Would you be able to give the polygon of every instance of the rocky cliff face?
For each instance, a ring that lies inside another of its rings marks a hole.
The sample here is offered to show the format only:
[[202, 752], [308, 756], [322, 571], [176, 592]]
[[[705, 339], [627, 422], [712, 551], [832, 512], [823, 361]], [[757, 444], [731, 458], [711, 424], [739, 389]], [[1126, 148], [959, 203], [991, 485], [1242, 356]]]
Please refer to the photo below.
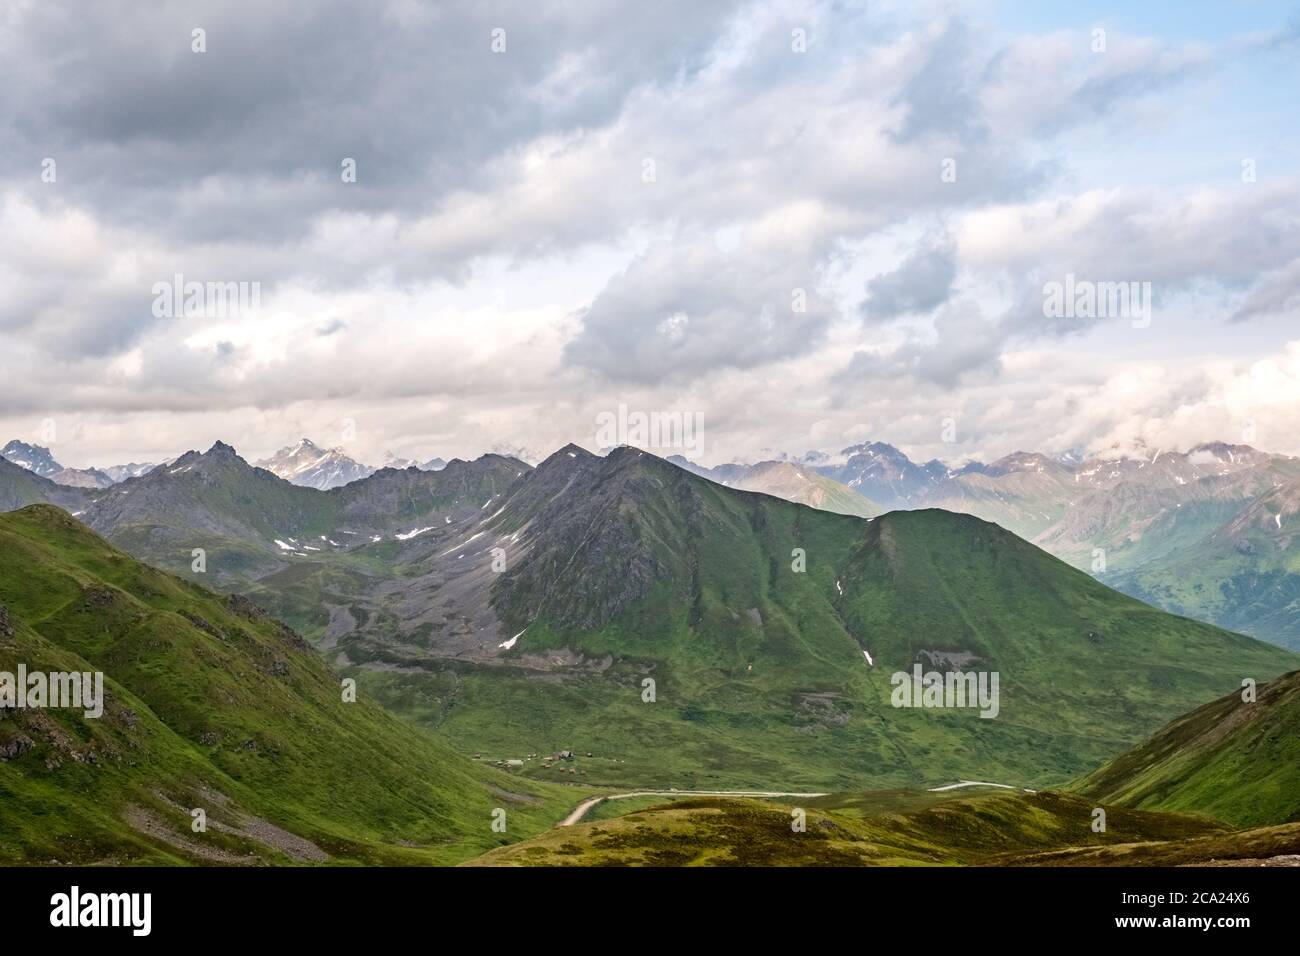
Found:
[[576, 446], [566, 446], [542, 463], [510, 496], [501, 519], [503, 526], [517, 526], [523, 533], [522, 557], [499, 579], [493, 590], [493, 605], [513, 623], [523, 626], [543, 614], [556, 626], [589, 631], [602, 627], [647, 593], [657, 583], [666, 583], [685, 599], [689, 595], [688, 546], [681, 534], [685, 523], [669, 529], [655, 510], [661, 506], [686, 520], [699, 508], [691, 486], [696, 480], [682, 470], [630, 448], [618, 448], [602, 459]]

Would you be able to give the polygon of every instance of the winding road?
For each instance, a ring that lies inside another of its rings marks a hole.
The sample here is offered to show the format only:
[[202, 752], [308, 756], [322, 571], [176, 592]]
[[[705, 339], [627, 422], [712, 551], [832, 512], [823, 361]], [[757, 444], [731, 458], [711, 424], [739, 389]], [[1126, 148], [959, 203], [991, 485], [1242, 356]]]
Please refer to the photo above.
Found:
[[[556, 826], [571, 826], [579, 822], [594, 808], [605, 801], [648, 796], [677, 796], [681, 795], [764, 798], [782, 797], [813, 798], [828, 796], [827, 793], [765, 791], [710, 790], [641, 790], [593, 797], [583, 801]], [[1030, 793], [1037, 792], [1031, 789], [990, 782], [962, 780], [957, 783], [941, 787], [929, 788], [927, 792], [943, 792], [970, 787], [990, 787]]]
[[813, 793], [766, 791], [688, 790], [644, 790], [593, 797], [582, 802], [566, 817], [557, 826], [571, 826], [581, 821], [583, 817], [595, 807], [604, 801], [647, 796], [677, 796], [681, 795], [700, 796], [748, 797], [761, 798], [784, 797], [813, 798], [827, 796], [827, 793]]
[[1004, 784], [981, 781], [962, 780], [954, 784], [932, 788], [928, 788], [927, 792], [944, 792], [971, 787], [990, 787], [1035, 794], [1037, 791], [1026, 788], [1012, 786]]

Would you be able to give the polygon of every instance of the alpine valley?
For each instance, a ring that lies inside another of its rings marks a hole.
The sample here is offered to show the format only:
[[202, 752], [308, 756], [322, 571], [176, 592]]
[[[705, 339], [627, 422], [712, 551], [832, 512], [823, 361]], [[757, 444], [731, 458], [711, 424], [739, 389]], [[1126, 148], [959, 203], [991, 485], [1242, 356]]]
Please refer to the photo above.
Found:
[[[0, 772], [8, 807], [29, 806], [40, 792], [88, 833], [79, 860], [457, 861], [538, 834], [584, 798], [605, 818], [642, 815], [621, 862], [653, 862], [657, 842], [696, 833], [702, 857], [667, 862], [731, 861], [739, 839], [767, 862], [797, 862], [752, 836], [794, 794], [837, 829], [820, 862], [988, 862], [986, 843], [924, 839], [916, 814], [938, 814], [960, 830], [989, 812], [1018, 820], [1004, 863], [1094, 845], [1077, 836], [1091, 793], [1110, 802], [1125, 823], [1097, 844], [1228, 839], [1240, 828], [1297, 823], [1292, 784], [1265, 801], [1232, 791], [1242, 756], [1219, 714], [1246, 683], [1261, 686], [1261, 715], [1242, 724], [1276, 748], [1296, 709], [1288, 680], [1300, 657], [1283, 647], [1150, 606], [1099, 581], [1132, 561], [1151, 575], [1203, 540], [1221, 542], [1225, 559], [1275, 559], [1288, 518], [1297, 462], [1236, 446], [1209, 446], [1151, 461], [1076, 462], [1025, 454], [983, 466], [915, 466], [887, 445], [860, 446], [833, 460], [776, 461], [706, 468], [623, 445], [601, 456], [570, 444], [535, 465], [498, 453], [432, 466], [385, 467], [338, 482], [356, 462], [303, 441], [269, 461], [296, 481], [250, 464], [221, 441], [103, 487], [63, 486], [28, 465], [0, 459], [0, 572], [7, 662], [106, 673], [109, 703], [103, 723], [27, 714], [0, 723]], [[895, 674], [917, 671], [997, 674], [996, 720], [973, 706], [897, 706]], [[522, 824], [495, 843], [471, 826], [490, 795], [519, 809]], [[186, 837], [183, 814], [204, 795], [223, 825], [216, 846]], [[14, 858], [33, 862], [53, 852], [38, 819], [19, 815]], [[373, 786], [352, 788], [349, 803], [318, 798], [347, 754]], [[1085, 567], [1097, 541], [1116, 557], [1106, 575], [1093, 576], [1026, 539], [1031, 537]], [[548, 835], [524, 858], [500, 849], [482, 862], [547, 861]], [[337, 711], [337, 682], [351, 679], [364, 707]], [[390, 782], [399, 764], [428, 770]], [[390, 807], [379, 791], [396, 787], [402, 803]]]
[[[1300, 0], [1175, 4], [726, 0], [704, 3], [265, 0], [243, 3], [8, 1], [0, 11], [0, 860], [5, 942], [64, 928], [225, 943], [410, 946], [411, 926], [621, 942], [681, 923], [768, 935], [766, 922], [683, 874], [618, 875], [613, 867], [931, 867], [836, 877], [781, 911], [837, 908], [917, 946], [953, 937], [1042, 944], [1141, 927], [1211, 930], [1286, 926], [1291, 892], [1262, 868], [1300, 867], [1300, 159], [1293, 104], [1300, 81]], [[609, 867], [586, 875], [412, 873], [406, 867]], [[1262, 872], [1083, 873], [1133, 865], [1254, 867]]]

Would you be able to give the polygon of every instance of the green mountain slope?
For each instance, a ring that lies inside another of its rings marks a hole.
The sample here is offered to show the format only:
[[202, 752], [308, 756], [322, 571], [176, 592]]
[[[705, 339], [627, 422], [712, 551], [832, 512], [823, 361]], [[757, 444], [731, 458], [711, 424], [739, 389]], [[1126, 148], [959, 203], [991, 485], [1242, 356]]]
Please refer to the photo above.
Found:
[[1300, 674], [1297, 670], [1257, 687], [1257, 700], [1245, 703], [1240, 692], [1231, 693], [1171, 722], [1146, 741], [1078, 781], [1074, 789], [1099, 799], [1145, 809], [1191, 811], [1210, 815], [1239, 827], [1300, 822]]
[[[511, 778], [455, 754], [443, 743], [382, 711], [361, 694], [357, 703], [344, 702], [339, 679], [301, 638], [238, 597], [224, 598], [137, 562], [56, 508], [38, 505], [0, 516], [0, 670], [103, 672], [107, 699], [102, 718], [88, 720], [80, 709], [0, 710], [0, 855], [5, 862], [296, 863], [351, 861], [394, 863], [451, 862], [543, 829], [574, 801], [541, 785]], [[507, 810], [507, 834], [491, 832], [491, 813], [497, 807]], [[207, 833], [192, 832], [191, 810], [206, 810]]]
[[1161, 560], [1149, 562], [1117, 578], [1116, 586], [1158, 606], [1260, 636], [1294, 649], [1300, 649], [1300, 481], [1292, 481], [1275, 488]]
[[34, 503], [53, 503], [74, 511], [85, 507], [93, 497], [89, 489], [62, 486], [0, 456], [0, 512], [14, 510]]
[[[722, 487], [632, 448], [599, 458], [571, 445], [519, 479], [496, 511], [451, 540], [410, 542], [390, 554], [389, 588], [378, 598], [347, 604], [341, 591], [329, 601], [349, 609], [349, 625], [333, 616], [300, 622], [391, 706], [443, 731], [460, 746], [501, 755], [570, 749], [596, 754], [581, 764], [591, 783], [716, 788], [856, 789], [978, 779], [1038, 787], [1068, 780], [1131, 745], [1175, 715], [1234, 688], [1244, 674], [1274, 675], [1297, 665], [1296, 656], [1247, 638], [1166, 614], [1117, 593], [992, 524], [940, 511], [895, 512], [869, 522]], [[892, 707], [890, 674], [923, 669], [998, 672], [1001, 711], [984, 720], [975, 711]], [[258, 600], [275, 601], [276, 582], [266, 581]], [[497, 548], [506, 570], [490, 570]], [[794, 570], [800, 550], [807, 570]]]
[[[1247, 445], [1208, 441], [1183, 452], [1152, 449], [1142, 457], [1070, 459], [1020, 452], [986, 465], [971, 463], [955, 470], [914, 465], [896, 449], [881, 445], [861, 446], [845, 465], [811, 463], [809, 467], [900, 508], [935, 508], [974, 515], [1012, 531], [1074, 566], [1094, 573], [1108, 585], [1160, 607], [1300, 651], [1300, 564], [1289, 526], [1272, 527], [1275, 516], [1294, 512], [1300, 486], [1300, 459], [1261, 452]], [[1244, 534], [1239, 524], [1261, 514], [1270, 526]]]

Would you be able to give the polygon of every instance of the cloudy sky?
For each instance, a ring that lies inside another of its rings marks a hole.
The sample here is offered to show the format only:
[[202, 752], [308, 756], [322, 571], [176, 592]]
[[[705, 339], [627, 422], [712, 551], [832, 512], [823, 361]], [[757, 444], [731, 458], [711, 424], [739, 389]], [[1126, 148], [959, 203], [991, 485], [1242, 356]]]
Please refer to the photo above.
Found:
[[[619, 408], [701, 415], [707, 463], [888, 440], [918, 458], [985, 459], [1016, 450], [1171, 448], [1219, 438], [1300, 455], [1300, 122], [1300, 9], [1283, 3], [830, 2], [338, 3], [319, 0], [166, 4], [8, 0], [0, 14], [0, 437], [40, 441], [71, 467], [160, 459], [222, 438], [253, 459], [305, 435], [365, 460], [515, 450], [536, 458], [571, 440], [595, 448], [598, 414]], [[1044, 288], [1069, 276], [1088, 283], [1151, 283], [1150, 315], [1046, 315]], [[238, 310], [158, 308], [158, 282], [257, 283], [259, 301]]]

